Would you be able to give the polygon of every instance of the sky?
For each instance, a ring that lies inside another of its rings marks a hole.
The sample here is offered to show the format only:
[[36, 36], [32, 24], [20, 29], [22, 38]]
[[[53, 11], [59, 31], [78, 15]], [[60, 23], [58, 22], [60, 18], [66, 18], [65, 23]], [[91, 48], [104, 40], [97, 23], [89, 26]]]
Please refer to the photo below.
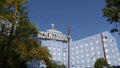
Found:
[[[106, 4], [105, 5], [105, 0], [30, 0], [28, 4], [27, 4], [29, 15], [30, 20], [38, 27], [40, 31], [46, 31], [47, 29], [51, 29], [51, 24], [54, 23], [55, 25], [55, 29], [59, 30], [60, 31], [64, 33], [62, 34], [67, 34], [67, 28], [70, 26], [72, 26], [71, 32], [71, 36], [74, 41], [77, 40], [91, 36], [97, 34], [101, 32], [108, 31], [114, 27], [114, 24], [108, 24], [110, 23], [105, 20], [108, 20], [104, 17], [103, 16], [102, 12], [102, 8], [104, 8]], [[120, 51], [120, 46], [119, 39], [120, 41], [120, 36], [117, 35], [119, 34], [113, 34], [116, 38], [118, 45], [119, 53]]]

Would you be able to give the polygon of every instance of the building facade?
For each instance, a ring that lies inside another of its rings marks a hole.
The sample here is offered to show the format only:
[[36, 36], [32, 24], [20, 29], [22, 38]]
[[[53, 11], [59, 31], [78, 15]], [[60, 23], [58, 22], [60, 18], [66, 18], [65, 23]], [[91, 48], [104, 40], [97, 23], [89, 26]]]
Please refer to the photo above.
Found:
[[[112, 66], [116, 66], [120, 65], [120, 54], [118, 50], [116, 41], [115, 39], [109, 32], [105, 31], [106, 32], [102, 32], [103, 37], [102, 39], [100, 33], [86, 38], [75, 41], [70, 40], [70, 68], [94, 68], [95, 60], [96, 62], [97, 58], [102, 58], [104, 57], [103, 46], [104, 43], [104, 45], [106, 57], [108, 64], [110, 64]], [[48, 30], [45, 32], [41, 32], [38, 34], [38, 38], [42, 41], [42, 46], [46, 46], [49, 50], [49, 51], [52, 56], [52, 60], [59, 64], [63, 64], [67, 66], [68, 66], [68, 50], [67, 35], [61, 34], [63, 33], [55, 29], [54, 28], [54, 24], [52, 24], [52, 29]], [[39, 65], [39, 66], [36, 67], [40, 67], [40, 64], [39, 63], [35, 65]], [[102, 40], [103, 40], [103, 44], [102, 44]]]

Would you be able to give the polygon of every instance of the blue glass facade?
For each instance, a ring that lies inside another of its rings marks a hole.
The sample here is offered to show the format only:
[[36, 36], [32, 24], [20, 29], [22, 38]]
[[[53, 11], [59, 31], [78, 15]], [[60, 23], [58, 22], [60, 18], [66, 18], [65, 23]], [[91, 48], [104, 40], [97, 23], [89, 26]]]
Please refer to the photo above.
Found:
[[[109, 32], [105, 31], [106, 32], [102, 32], [103, 37], [101, 40], [101, 38], [100, 34], [98, 34], [82, 39], [75, 41], [70, 40], [70, 68], [94, 68], [94, 64], [97, 58], [101, 58], [104, 57], [103, 49], [102, 44], [102, 40], [104, 41], [105, 52], [106, 54], [107, 61], [111, 66], [113, 65], [118, 66], [116, 65], [120, 65], [120, 54], [117, 48], [116, 40], [115, 39]], [[54, 29], [50, 29], [45, 32], [39, 32], [42, 33], [38, 35], [39, 39], [41, 39], [42, 43], [42, 44], [40, 45], [45, 46], [49, 49], [49, 51], [52, 56], [52, 60], [58, 63], [59, 64], [65, 64], [67, 67], [68, 63], [68, 49], [67, 36], [62, 34], [63, 33], [59, 31]], [[39, 65], [38, 63], [37, 65]], [[65, 39], [62, 39], [63, 38]]]

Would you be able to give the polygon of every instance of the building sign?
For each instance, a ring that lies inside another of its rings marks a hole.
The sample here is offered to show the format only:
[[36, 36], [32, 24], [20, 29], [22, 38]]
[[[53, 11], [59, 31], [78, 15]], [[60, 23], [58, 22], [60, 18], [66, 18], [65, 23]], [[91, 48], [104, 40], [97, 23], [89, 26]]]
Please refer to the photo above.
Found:
[[59, 34], [52, 33], [46, 32], [39, 32], [38, 37], [44, 39], [48, 39], [61, 41], [67, 41], [67, 35]]

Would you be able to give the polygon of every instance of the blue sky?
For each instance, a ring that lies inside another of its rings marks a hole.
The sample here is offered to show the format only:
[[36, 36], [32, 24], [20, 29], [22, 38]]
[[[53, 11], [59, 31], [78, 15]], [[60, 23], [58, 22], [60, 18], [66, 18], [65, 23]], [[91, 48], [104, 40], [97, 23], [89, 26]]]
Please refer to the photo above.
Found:
[[[46, 30], [51, 28], [51, 23], [53, 23], [55, 24], [55, 28], [60, 31], [64, 33], [64, 34], [68, 34], [67, 33], [66, 31], [68, 26], [72, 25], [71, 36], [73, 40], [76, 40], [84, 38], [89, 36], [94, 35], [101, 32], [108, 31], [114, 27], [114, 25], [109, 24], [103, 16], [102, 12], [102, 8], [105, 7], [105, 0], [30, 0], [28, 4], [27, 3], [29, 14], [30, 19], [38, 26], [41, 31], [46, 31]], [[120, 35], [119, 37], [117, 34], [114, 34], [116, 38], [117, 36], [117, 43], [120, 39]], [[119, 46], [119, 52], [120, 50], [120, 44]]]

